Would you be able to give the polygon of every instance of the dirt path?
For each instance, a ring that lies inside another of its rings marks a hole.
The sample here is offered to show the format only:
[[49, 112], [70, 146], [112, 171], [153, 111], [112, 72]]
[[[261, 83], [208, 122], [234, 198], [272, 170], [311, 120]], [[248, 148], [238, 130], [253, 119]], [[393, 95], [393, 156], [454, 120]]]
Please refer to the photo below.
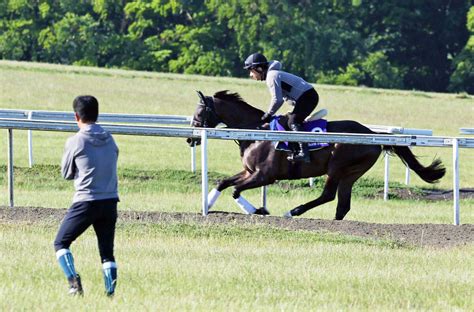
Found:
[[[122, 212], [118, 214], [120, 222], [142, 222], [146, 223], [177, 222], [191, 222], [201, 224], [227, 224], [250, 225], [262, 225], [291, 230], [300, 230], [322, 232], [334, 232], [361, 237], [375, 239], [389, 239], [400, 243], [418, 246], [443, 248], [470, 244], [474, 243], [474, 224], [466, 224], [459, 226], [444, 224], [382, 224], [351, 221], [339, 221], [301, 218], [289, 219], [273, 216], [252, 216], [234, 213], [222, 212], [212, 212], [206, 218], [197, 213], [136, 212]], [[0, 207], [0, 222], [59, 222], [65, 213], [64, 209], [14, 207], [16, 208]]]

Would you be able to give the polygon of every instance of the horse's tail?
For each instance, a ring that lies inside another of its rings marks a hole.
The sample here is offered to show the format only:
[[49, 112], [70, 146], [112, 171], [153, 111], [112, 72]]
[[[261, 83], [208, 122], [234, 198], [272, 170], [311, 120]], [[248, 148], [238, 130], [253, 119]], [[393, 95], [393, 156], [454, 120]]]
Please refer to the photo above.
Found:
[[384, 146], [384, 150], [391, 152], [393, 152], [401, 158], [401, 159], [408, 167], [416, 172], [420, 178], [429, 183], [435, 183], [445, 175], [446, 171], [444, 166], [439, 158], [434, 159], [432, 163], [429, 166], [425, 167], [417, 160], [417, 158], [407, 146]]

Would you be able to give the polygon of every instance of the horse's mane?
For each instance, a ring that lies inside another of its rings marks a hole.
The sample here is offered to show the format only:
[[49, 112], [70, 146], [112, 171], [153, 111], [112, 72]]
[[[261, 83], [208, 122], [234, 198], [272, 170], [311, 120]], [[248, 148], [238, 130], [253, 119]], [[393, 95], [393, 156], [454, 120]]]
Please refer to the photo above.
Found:
[[229, 93], [229, 90], [225, 90], [217, 92], [213, 96], [222, 100], [235, 102], [239, 102], [243, 104], [247, 104], [248, 105], [237, 92], [233, 93]]
[[264, 112], [259, 109], [252, 106], [243, 100], [241, 96], [236, 92], [234, 93], [230, 93], [229, 90], [225, 90], [217, 92], [214, 94], [214, 98], [221, 99], [219, 100], [236, 103], [242, 106], [244, 106], [251, 109], [256, 111], [256, 113], [263, 114], [263, 113]]

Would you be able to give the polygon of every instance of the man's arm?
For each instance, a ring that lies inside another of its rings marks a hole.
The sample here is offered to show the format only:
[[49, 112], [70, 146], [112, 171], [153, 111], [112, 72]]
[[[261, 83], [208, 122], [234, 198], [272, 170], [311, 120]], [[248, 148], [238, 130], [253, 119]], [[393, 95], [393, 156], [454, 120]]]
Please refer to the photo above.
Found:
[[67, 140], [64, 151], [61, 164], [61, 172], [64, 179], [70, 180], [74, 179], [76, 171], [76, 166], [74, 160], [74, 151], [72, 147], [71, 140], [72, 142], [71, 138]]

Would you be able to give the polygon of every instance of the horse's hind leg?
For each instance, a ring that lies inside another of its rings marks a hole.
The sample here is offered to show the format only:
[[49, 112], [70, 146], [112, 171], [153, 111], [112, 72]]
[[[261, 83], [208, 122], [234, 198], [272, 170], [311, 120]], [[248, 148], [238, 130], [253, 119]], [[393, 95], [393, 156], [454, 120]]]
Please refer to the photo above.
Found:
[[358, 176], [355, 180], [353, 179], [351, 180], [345, 179], [340, 182], [337, 193], [338, 199], [338, 201], [336, 211], [335, 220], [342, 220], [349, 211], [351, 207], [351, 197], [352, 189], [354, 182], [357, 180]]
[[378, 158], [378, 153], [374, 153], [371, 157], [367, 157], [364, 162], [351, 167], [347, 169], [349, 172], [353, 171], [349, 176], [345, 177], [340, 181], [337, 192], [338, 197], [338, 201], [336, 211], [335, 220], [342, 220], [349, 211], [351, 207], [351, 200], [352, 188], [355, 182], [370, 169]]
[[328, 176], [322, 193], [317, 199], [296, 207], [285, 214], [285, 218], [286, 217], [298, 216], [315, 207], [331, 201], [335, 199], [335, 198], [339, 183], [339, 180], [330, 176]]

